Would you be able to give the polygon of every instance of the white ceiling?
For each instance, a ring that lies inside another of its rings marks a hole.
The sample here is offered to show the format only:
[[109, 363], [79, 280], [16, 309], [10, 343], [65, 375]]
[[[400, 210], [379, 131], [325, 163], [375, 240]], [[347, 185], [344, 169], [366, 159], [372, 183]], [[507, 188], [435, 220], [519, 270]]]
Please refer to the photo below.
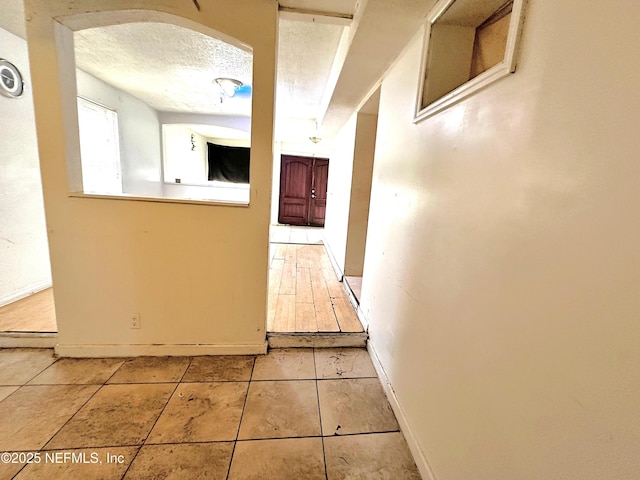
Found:
[[279, 24], [279, 36], [277, 78], [276, 109], [276, 117], [310, 119], [315, 121], [324, 95], [336, 52], [344, 27], [339, 25], [321, 24], [299, 21], [281, 20]]
[[203, 136], [207, 138], [214, 139], [219, 138], [237, 140], [249, 140], [250, 136], [249, 132], [245, 132], [238, 129], [212, 125], [194, 124], [183, 124], [183, 126], [187, 127]]
[[236, 95], [232, 98], [221, 97], [219, 87], [213, 82], [216, 77], [228, 77], [236, 79], [249, 86], [252, 82], [252, 54], [224, 42], [185, 28], [161, 23], [137, 23], [108, 26], [79, 31], [74, 34], [77, 67], [94, 76], [130, 94], [159, 111], [182, 112], [213, 114], [251, 115], [251, 98]]
[[[321, 123], [321, 136], [331, 138], [375, 88], [385, 72], [419, 27], [435, 0], [279, 0], [281, 10], [276, 108], [276, 124], [281, 132], [295, 130], [298, 136], [315, 134], [317, 123]], [[220, 105], [218, 92], [211, 80], [219, 76], [229, 76], [251, 84], [250, 65], [247, 54], [201, 34], [162, 24], [136, 24], [115, 26], [78, 32], [76, 39], [79, 67], [139, 98], [161, 111], [173, 111], [248, 115], [248, 100], [239, 98], [227, 99]], [[2, 0], [0, 27], [25, 38], [23, 0]]]

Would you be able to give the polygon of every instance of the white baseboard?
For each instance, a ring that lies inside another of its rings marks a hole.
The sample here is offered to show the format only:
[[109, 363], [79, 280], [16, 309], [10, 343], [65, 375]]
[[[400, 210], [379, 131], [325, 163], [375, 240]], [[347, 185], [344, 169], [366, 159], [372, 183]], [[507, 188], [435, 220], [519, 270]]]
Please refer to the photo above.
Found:
[[342, 281], [344, 274], [342, 270], [339, 266], [332, 251], [328, 242], [327, 241], [325, 236], [323, 234], [323, 243], [324, 245], [334, 271], [339, 281]]
[[387, 375], [380, 361], [370, 340], [367, 343], [367, 349], [369, 353], [388, 400], [394, 412], [406, 441], [415, 461], [423, 480], [436, 480], [435, 476], [418, 441], [408, 423], [407, 419], [395, 393]]
[[358, 304], [358, 306], [354, 309], [356, 310], [356, 314], [362, 325], [366, 333], [369, 329], [369, 323], [368, 319], [364, 313], [362, 309], [360, 304]]
[[53, 333], [32, 333], [10, 332], [0, 333], [0, 348], [54, 348], [58, 342], [57, 334]]
[[7, 294], [0, 296], [0, 307], [9, 304], [36, 293], [51, 287], [52, 285], [51, 280], [46, 280], [48, 281], [39, 282], [25, 287]]
[[267, 352], [267, 341], [263, 343], [242, 345], [201, 345], [197, 344], [189, 345], [182, 344], [176, 345], [168, 344], [164, 345], [148, 344], [91, 344], [87, 345], [59, 344], [55, 345], [55, 354], [61, 357], [86, 358], [115, 357], [156, 356], [192, 356], [215, 355], [261, 355]]

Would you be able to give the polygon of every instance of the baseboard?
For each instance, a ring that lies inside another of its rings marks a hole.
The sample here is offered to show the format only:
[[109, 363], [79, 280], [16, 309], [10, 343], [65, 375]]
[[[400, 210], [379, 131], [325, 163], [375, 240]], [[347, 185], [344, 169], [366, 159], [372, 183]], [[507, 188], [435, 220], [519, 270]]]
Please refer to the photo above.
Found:
[[344, 272], [342, 270], [339, 266], [332, 251], [328, 242], [327, 241], [325, 236], [323, 234], [323, 244], [327, 253], [334, 271], [339, 281], [343, 281]]
[[0, 348], [54, 348], [58, 342], [57, 333], [38, 333], [16, 332], [2, 332], [0, 335]]
[[156, 344], [91, 344], [87, 345], [59, 344], [55, 345], [55, 354], [61, 357], [86, 358], [113, 357], [158, 356], [193, 356], [216, 355], [256, 355], [267, 354], [267, 341], [263, 343], [240, 345], [230, 345], [182, 344], [175, 345], [171, 344], [160, 345]]
[[53, 285], [49, 279], [48, 281], [40, 282], [36, 283], [12, 292], [6, 295], [0, 296], [0, 307], [14, 302], [31, 295], [51, 287]]
[[406, 441], [423, 480], [436, 480], [435, 476], [418, 441], [409, 425], [407, 419], [390, 382], [385, 370], [380, 361], [370, 340], [367, 344], [367, 348], [388, 400], [394, 412]]
[[368, 319], [364, 313], [362, 309], [360, 304], [359, 303], [355, 309], [356, 310], [356, 314], [364, 329], [367, 333], [369, 330], [369, 323]]

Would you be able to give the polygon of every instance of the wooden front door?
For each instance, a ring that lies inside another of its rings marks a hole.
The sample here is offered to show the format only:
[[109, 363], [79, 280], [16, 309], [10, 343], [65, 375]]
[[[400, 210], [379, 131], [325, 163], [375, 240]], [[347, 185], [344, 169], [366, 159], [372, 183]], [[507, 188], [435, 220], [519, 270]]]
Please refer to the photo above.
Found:
[[287, 155], [282, 155], [281, 166], [279, 212], [278, 221], [283, 224], [324, 226], [328, 177], [328, 159], [318, 159], [306, 157]]

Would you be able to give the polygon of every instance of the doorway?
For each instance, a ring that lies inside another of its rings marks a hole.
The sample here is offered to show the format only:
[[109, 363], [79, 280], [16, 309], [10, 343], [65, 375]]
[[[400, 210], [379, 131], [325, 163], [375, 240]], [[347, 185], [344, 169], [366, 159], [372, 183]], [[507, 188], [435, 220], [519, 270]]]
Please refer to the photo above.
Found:
[[299, 226], [314, 226], [323, 227], [325, 222], [326, 203], [328, 179], [329, 159], [325, 158], [316, 158], [288, 155], [281, 155], [280, 189], [278, 223]]

